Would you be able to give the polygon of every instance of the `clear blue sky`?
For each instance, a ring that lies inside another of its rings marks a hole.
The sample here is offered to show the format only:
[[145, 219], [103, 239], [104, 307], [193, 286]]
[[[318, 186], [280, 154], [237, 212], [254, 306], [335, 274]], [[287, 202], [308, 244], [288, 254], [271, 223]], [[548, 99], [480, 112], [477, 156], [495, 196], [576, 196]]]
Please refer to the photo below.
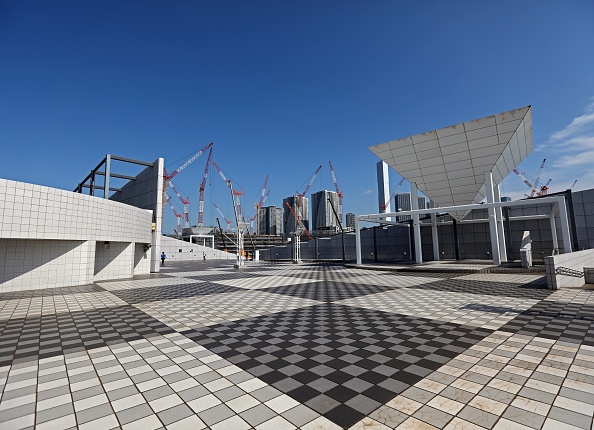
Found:
[[[344, 212], [377, 213], [375, 157], [367, 148], [372, 145], [531, 104], [533, 108], [535, 152], [519, 167], [533, 175], [544, 157], [548, 158], [544, 176], [553, 178], [552, 190], [564, 189], [578, 178], [576, 189], [594, 187], [594, 3], [590, 0], [546, 1], [311, 1], [289, 2], [267, 1], [83, 1], [5, 1], [0, 2], [0, 177], [71, 190], [108, 153], [150, 161], [162, 156], [171, 170], [212, 140], [215, 144], [214, 160], [246, 193], [244, 205], [252, 206], [268, 173], [271, 193], [266, 204], [282, 205], [282, 198], [304, 188], [306, 182], [320, 163], [324, 167], [310, 190], [333, 189], [328, 163], [331, 159], [344, 194]], [[177, 177], [177, 186], [190, 197], [192, 224], [197, 221], [198, 193], [206, 155]], [[205, 223], [214, 223], [213, 200], [230, 216], [232, 209], [222, 180], [212, 171], [207, 189]], [[526, 188], [517, 177], [509, 177], [502, 185], [505, 193], [520, 197]], [[400, 178], [392, 171], [392, 187]], [[170, 216], [165, 226], [175, 225]]]

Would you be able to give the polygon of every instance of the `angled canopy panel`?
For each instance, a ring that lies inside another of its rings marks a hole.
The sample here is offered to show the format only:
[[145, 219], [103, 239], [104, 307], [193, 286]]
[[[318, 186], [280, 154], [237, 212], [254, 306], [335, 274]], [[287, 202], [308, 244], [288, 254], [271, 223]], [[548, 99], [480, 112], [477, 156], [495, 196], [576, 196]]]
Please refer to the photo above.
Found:
[[[419, 190], [441, 207], [479, 203], [485, 196], [485, 171], [492, 171], [495, 184], [500, 183], [532, 150], [532, 124], [531, 105], [521, 108], [408, 137], [373, 146], [368, 148], [410, 182], [415, 183]], [[460, 221], [464, 215], [462, 211], [449, 214]]]

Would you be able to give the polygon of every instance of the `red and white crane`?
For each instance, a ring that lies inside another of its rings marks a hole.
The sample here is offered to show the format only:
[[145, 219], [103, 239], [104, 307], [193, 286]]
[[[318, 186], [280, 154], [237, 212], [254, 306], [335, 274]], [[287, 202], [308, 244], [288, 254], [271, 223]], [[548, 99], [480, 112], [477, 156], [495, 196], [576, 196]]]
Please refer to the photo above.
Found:
[[230, 189], [235, 210], [238, 222], [244, 222], [241, 204], [240, 197], [244, 195], [243, 190], [239, 190], [237, 191], [233, 189], [232, 182], [231, 180], [227, 178], [222, 170], [217, 164], [214, 160], [212, 163], [215, 167], [222, 178], [226, 184]]
[[308, 184], [305, 189], [302, 193], [299, 193], [297, 190], [296, 196], [301, 198], [305, 196], [309, 190], [315, 179], [322, 167], [322, 165], [320, 165], [314, 173], [311, 178]]
[[209, 153], [202, 181], [199, 188], [200, 198], [199, 206], [198, 221], [198, 227], [202, 227], [203, 223], [204, 203], [204, 192], [206, 184], [208, 173], [209, 167], [211, 162], [212, 154], [212, 148], [211, 146]]
[[260, 198], [258, 203], [254, 203], [255, 209], [255, 214], [251, 217], [249, 218], [247, 222], [251, 225], [252, 221], [258, 217], [259, 210], [263, 205], [267, 198], [270, 193], [269, 189], [267, 193], [267, 188], [269, 176], [267, 175], [265, 179], [264, 185], [263, 185]]
[[296, 236], [300, 236], [300, 230], [304, 232], [305, 232], [309, 239], [313, 239], [310, 233], [307, 229], [303, 224], [300, 216], [298, 216], [294, 209], [293, 209], [289, 203], [290, 202], [285, 202], [285, 203], [296, 220], [296, 229], [295, 234]]
[[382, 211], [386, 212], [392, 200], [393, 199], [394, 199], [400, 188], [403, 184], [405, 180], [404, 176], [391, 194], [386, 202], [382, 203], [380, 207]]
[[180, 200], [183, 205], [184, 209], [185, 228], [190, 228], [189, 211], [189, 202], [190, 204], [189, 198], [183, 198], [180, 193], [171, 181], [169, 181], [169, 185], [170, 185], [174, 192]]
[[339, 200], [338, 214], [340, 222], [342, 223], [342, 218], [343, 196], [343, 191], [341, 191], [331, 162], [329, 160], [329, 164], [332, 178], [335, 188], [336, 192], [338, 196]]
[[213, 204], [214, 206], [224, 220], [227, 224], [227, 231], [230, 231], [231, 229], [231, 221], [226, 218], [225, 216], [214, 202]]
[[542, 162], [540, 166], [534, 179], [528, 176], [525, 172], [521, 172], [517, 169], [513, 169], [513, 172], [516, 173], [531, 190], [529, 197], [540, 196], [548, 194], [548, 186], [552, 180], [551, 178], [545, 185], [539, 187], [541, 174], [546, 162], [546, 157]]
[[182, 215], [177, 212], [171, 202], [171, 198], [169, 196], [167, 199], [167, 203], [168, 203], [175, 216], [177, 219], [177, 230], [174, 230], [176, 234], [176, 235], [181, 236], [181, 221]]
[[[168, 187], [172, 178], [173, 178], [202, 155], [206, 150], [210, 149], [213, 145], [212, 142], [193, 155], [184, 163], [171, 173], [170, 174], [164, 166], [163, 171], [163, 195], [162, 199], [163, 203], [163, 212], [164, 210], [164, 205], [168, 198]], [[190, 228], [189, 221], [189, 217], [188, 215], [187, 227]]]

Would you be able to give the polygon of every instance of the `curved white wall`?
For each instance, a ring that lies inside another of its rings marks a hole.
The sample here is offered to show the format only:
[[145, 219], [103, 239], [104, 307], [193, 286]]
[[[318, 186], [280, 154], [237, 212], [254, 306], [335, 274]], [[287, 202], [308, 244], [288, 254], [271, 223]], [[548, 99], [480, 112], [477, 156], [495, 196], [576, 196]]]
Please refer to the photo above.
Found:
[[0, 179], [0, 292], [90, 284], [96, 279], [118, 279], [132, 277], [134, 273], [150, 273], [150, 263], [145, 247], [151, 243], [152, 212], [110, 200], [42, 186], [8, 180]]

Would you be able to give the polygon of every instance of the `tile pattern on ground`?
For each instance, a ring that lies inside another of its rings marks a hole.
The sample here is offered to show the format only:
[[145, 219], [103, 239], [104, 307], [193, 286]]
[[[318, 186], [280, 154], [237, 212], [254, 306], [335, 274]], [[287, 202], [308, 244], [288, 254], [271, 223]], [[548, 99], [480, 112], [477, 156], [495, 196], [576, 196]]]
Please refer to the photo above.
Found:
[[[0, 294], [0, 422], [0, 429], [38, 428], [249, 429], [329, 429], [444, 428], [535, 429], [592, 428], [594, 413], [594, 347], [591, 342], [594, 292], [578, 290], [542, 291], [542, 279], [532, 274], [479, 274], [403, 272], [374, 272], [333, 264], [247, 263], [244, 271], [233, 270], [231, 261], [198, 262], [167, 263], [162, 273], [88, 286], [15, 292]], [[176, 331], [199, 337], [193, 340]]]
[[254, 318], [241, 320], [183, 333], [184, 335], [316, 411], [342, 427], [348, 427], [356, 422], [409, 386], [415, 383], [454, 357], [490, 334], [489, 330], [383, 312], [330, 304], [323, 304]]

